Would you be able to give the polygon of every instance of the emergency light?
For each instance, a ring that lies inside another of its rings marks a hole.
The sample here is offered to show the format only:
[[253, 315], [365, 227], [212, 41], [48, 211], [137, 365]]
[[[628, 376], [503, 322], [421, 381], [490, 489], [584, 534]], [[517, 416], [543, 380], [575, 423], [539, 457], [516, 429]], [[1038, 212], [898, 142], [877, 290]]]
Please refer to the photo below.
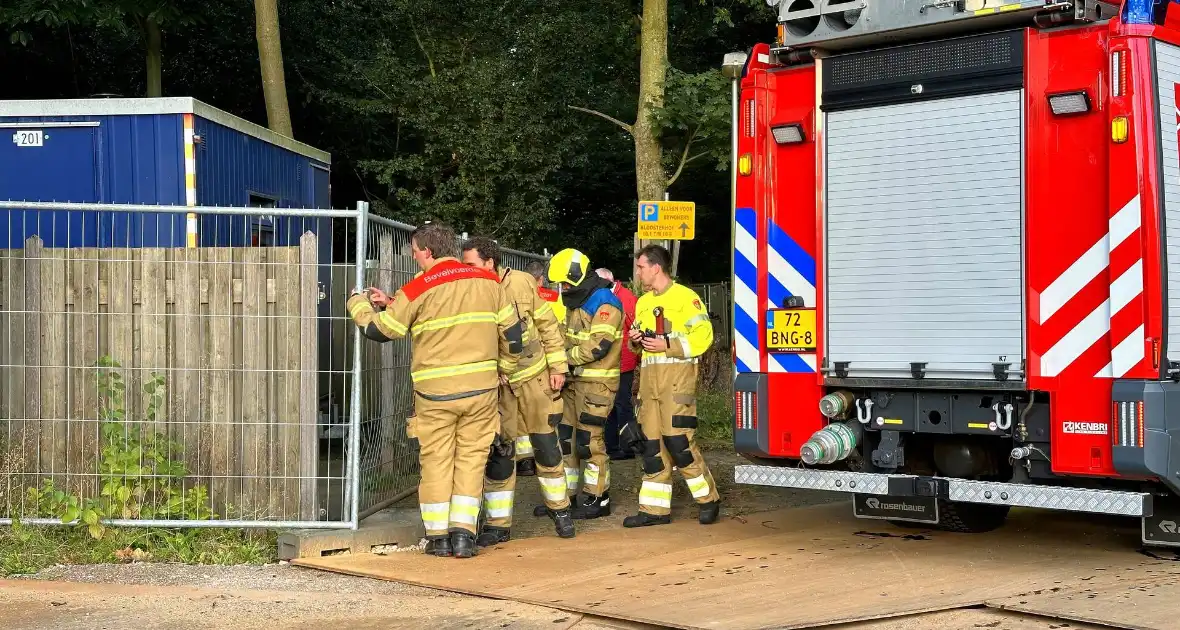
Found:
[[802, 128], [800, 124], [791, 124], [787, 125], [777, 126], [771, 128], [772, 133], [777, 144], [792, 144], [804, 142], [805, 138]]
[[1052, 94], [1048, 95], [1048, 101], [1053, 114], [1059, 116], [1084, 113], [1088, 112], [1090, 108], [1090, 102], [1087, 94], [1084, 90], [1080, 91]]

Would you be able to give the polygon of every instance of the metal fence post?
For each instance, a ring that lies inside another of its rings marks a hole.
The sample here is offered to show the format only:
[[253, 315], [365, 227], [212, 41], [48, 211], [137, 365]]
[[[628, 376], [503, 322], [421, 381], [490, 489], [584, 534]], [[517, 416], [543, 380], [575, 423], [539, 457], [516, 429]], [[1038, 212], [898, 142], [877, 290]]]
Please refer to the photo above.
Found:
[[[352, 386], [349, 439], [347, 466], [349, 522], [352, 530], [359, 528], [359, 477], [362, 387], [362, 340], [359, 328], [355, 328], [353, 349]], [[357, 206], [356, 267], [355, 290], [359, 292], [364, 289], [367, 254], [368, 202], [360, 201]]]

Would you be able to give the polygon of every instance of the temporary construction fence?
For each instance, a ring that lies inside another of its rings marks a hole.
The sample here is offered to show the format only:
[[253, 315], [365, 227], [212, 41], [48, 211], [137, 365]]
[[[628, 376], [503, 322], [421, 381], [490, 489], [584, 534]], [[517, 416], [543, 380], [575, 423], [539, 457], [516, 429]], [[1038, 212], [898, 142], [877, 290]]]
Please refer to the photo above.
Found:
[[[361, 351], [362, 406], [360, 460], [362, 485], [358, 492], [361, 519], [398, 501], [415, 491], [419, 473], [416, 446], [407, 438], [405, 420], [412, 412], [414, 403], [410, 375], [410, 343], [408, 338], [386, 343], [363, 343]], [[416, 227], [373, 215], [367, 215], [365, 263], [365, 286], [374, 286], [388, 291], [406, 284], [419, 272], [411, 255], [410, 234]], [[502, 247], [503, 264], [522, 271], [532, 260], [546, 262], [543, 256]], [[456, 244], [457, 253], [463, 239], [460, 235]]]
[[[364, 342], [346, 314], [345, 302], [351, 290], [373, 285], [392, 291], [416, 274], [408, 249], [410, 226], [369, 215], [365, 202], [350, 210], [0, 202], [0, 523], [109, 525], [356, 528], [360, 519], [414, 490], [417, 482], [417, 455], [405, 438], [405, 418], [412, 408], [408, 340], [384, 344]], [[193, 224], [187, 213], [195, 216], [202, 229], [193, 247], [172, 247]], [[512, 251], [516, 265], [536, 256]], [[343, 428], [343, 443], [332, 440], [334, 425]]]

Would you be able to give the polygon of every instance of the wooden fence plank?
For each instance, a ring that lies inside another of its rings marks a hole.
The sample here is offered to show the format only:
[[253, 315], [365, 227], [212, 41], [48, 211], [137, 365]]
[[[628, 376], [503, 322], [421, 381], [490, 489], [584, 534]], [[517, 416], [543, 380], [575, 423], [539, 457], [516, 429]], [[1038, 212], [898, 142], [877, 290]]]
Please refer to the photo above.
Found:
[[[41, 282], [38, 288], [41, 295], [42, 316], [41, 337], [41, 388], [36, 392], [41, 398], [42, 420], [41, 424], [42, 472], [49, 472], [60, 489], [67, 487], [68, 414], [66, 390], [68, 376], [67, 339], [67, 322], [64, 303], [66, 280], [66, 250], [45, 248], [41, 252]], [[48, 469], [44, 466], [48, 457]]]
[[25, 372], [26, 456], [30, 472], [39, 473], [47, 470], [47, 462], [43, 461], [41, 446], [42, 428], [40, 422], [42, 405], [40, 396], [41, 386], [41, 372], [39, 368], [41, 364], [41, 298], [42, 242], [39, 237], [33, 236], [26, 241], [23, 249], [25, 266], [23, 291], [26, 301], [25, 332], [25, 357], [29, 368]]
[[318, 443], [318, 419], [319, 401], [317, 396], [319, 381], [317, 372], [318, 358], [318, 346], [317, 315], [319, 294], [318, 279], [318, 246], [316, 234], [307, 231], [300, 239], [299, 334], [301, 353], [299, 360], [300, 378], [300, 447], [298, 472], [300, 477], [300, 519], [305, 520], [318, 520], [319, 510], [317, 488], [317, 480], [319, 468]]
[[237, 400], [233, 371], [235, 360], [234, 312], [232, 287], [234, 269], [233, 250], [226, 248], [213, 248], [205, 251], [209, 265], [206, 271], [210, 286], [209, 321], [210, 368], [208, 394], [203, 408], [207, 409], [213, 428], [211, 463], [212, 482], [210, 490], [213, 501], [214, 511], [224, 517], [231, 512], [231, 502], [239, 507], [242, 488], [241, 480], [230, 477], [239, 473], [240, 458], [234, 420]]
[[301, 381], [299, 372], [302, 352], [300, 345], [300, 305], [301, 287], [300, 250], [296, 248], [275, 249], [272, 253], [283, 261], [276, 269], [276, 292], [275, 310], [277, 314], [279, 350], [275, 358], [280, 370], [278, 410], [279, 414], [276, 424], [279, 436], [275, 443], [280, 446], [273, 468], [283, 475], [281, 512], [275, 515], [287, 519], [299, 518], [300, 484], [298, 479], [300, 465], [301, 443], [300, 389]]
[[[141, 279], [138, 285], [140, 292], [140, 310], [138, 319], [139, 355], [135, 367], [142, 386], [132, 391], [144, 391], [145, 405], [151, 404], [145, 399], [151, 393], [142, 388], [158, 377], [166, 377], [168, 368], [167, 355], [167, 316], [165, 296], [166, 262], [164, 249], [144, 249], [140, 251], [141, 257]], [[167, 407], [154, 409], [154, 414], [145, 413], [144, 422], [151, 422], [155, 426], [144, 426], [146, 430], [167, 434]]]
[[[265, 428], [267, 421], [266, 388], [266, 374], [262, 371], [266, 368], [267, 354], [265, 310], [262, 301], [243, 299], [243, 325], [242, 424], [242, 439], [244, 495], [243, 508], [247, 510], [247, 518], [262, 518], [265, 514], [268, 485], [261, 477], [266, 467], [267, 439]], [[265, 250], [261, 248], [251, 248], [242, 251], [242, 273], [245, 295], [261, 295], [265, 286]]]
[[186, 490], [198, 484], [207, 484], [209, 472], [208, 458], [204, 454], [201, 447], [202, 410], [200, 396], [204, 373], [202, 369], [204, 350], [203, 319], [199, 299], [201, 276], [201, 251], [197, 249], [182, 249], [172, 251], [175, 294], [173, 311], [170, 317], [175, 334], [172, 342], [174, 371], [171, 421], [180, 423], [179, 443], [183, 445], [186, 467], [189, 473]]

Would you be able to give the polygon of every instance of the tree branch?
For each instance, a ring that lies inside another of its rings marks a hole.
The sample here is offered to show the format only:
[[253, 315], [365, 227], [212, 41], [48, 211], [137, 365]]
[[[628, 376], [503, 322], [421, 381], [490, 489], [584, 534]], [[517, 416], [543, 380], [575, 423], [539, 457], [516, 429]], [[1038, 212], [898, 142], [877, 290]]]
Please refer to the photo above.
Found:
[[437, 77], [433, 60], [430, 54], [427, 50], [412, 19], [411, 20], [411, 26], [416, 42], [426, 58], [432, 79], [438, 78]]
[[[699, 124], [693, 131], [687, 141], [681, 156], [678, 167], [674, 173], [669, 179], [666, 187], [671, 187], [678, 179], [682, 173], [685, 166], [689, 161], [688, 156], [691, 146], [700, 128]], [[704, 154], [698, 154], [698, 156]]]
[[622, 128], [629, 133], [633, 133], [632, 126], [606, 114], [598, 111], [571, 105], [566, 105], [571, 109], [597, 116], [609, 121]]

